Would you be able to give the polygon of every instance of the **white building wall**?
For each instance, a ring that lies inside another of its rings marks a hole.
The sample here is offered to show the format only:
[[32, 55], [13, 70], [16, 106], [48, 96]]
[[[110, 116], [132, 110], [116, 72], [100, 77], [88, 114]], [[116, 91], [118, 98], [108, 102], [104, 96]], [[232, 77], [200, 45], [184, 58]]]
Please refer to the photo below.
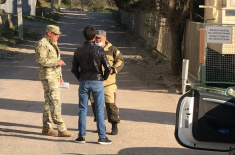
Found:
[[[36, 10], [36, 0], [21, 0], [22, 2], [22, 7], [23, 15], [31, 15], [35, 16]], [[0, 4], [0, 9], [3, 9], [6, 13], [10, 13], [17, 14], [17, 0], [7, 0], [6, 3], [2, 4]]]
[[13, 3], [12, 5], [13, 1], [11, 0], [6, 0], [6, 3], [2, 4], [0, 4], [0, 9], [2, 9], [7, 13], [13, 13]]
[[[210, 23], [221, 24], [222, 27], [225, 24], [235, 24], [235, 12], [235, 8], [234, 4], [233, 4], [235, 0], [205, 0], [205, 13], [204, 15], [205, 19], [205, 23]], [[208, 44], [208, 47], [222, 54], [229, 54], [228, 51], [231, 51], [227, 49], [234, 49], [235, 37], [235, 35], [234, 34], [232, 38], [233, 42], [232, 44]], [[234, 13], [234, 15], [226, 15], [226, 13], [227, 11], [232, 12]], [[233, 32], [235, 31], [235, 27], [233, 27]]]

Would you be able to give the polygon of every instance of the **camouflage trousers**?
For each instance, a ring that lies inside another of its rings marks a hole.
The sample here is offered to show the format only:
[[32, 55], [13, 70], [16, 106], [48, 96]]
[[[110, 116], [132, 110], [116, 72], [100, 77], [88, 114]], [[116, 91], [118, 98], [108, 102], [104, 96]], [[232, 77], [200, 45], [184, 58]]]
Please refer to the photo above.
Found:
[[44, 79], [46, 80], [41, 80], [43, 87], [44, 91], [44, 95], [45, 101], [43, 115], [43, 127], [46, 128], [52, 128], [52, 123], [56, 124], [59, 131], [62, 131], [67, 130], [64, 122], [61, 115], [61, 111], [60, 92], [60, 84], [59, 79]]
[[[116, 105], [116, 92], [112, 91], [107, 91], [105, 92], [104, 90], [105, 96], [105, 105], [108, 117], [108, 122], [111, 123], [120, 123], [119, 113], [119, 109]], [[91, 94], [90, 97], [91, 95], [90, 99], [91, 103], [94, 116], [94, 121], [96, 121], [96, 117], [95, 104]], [[110, 103], [111, 99], [110, 101], [111, 98], [113, 102]]]

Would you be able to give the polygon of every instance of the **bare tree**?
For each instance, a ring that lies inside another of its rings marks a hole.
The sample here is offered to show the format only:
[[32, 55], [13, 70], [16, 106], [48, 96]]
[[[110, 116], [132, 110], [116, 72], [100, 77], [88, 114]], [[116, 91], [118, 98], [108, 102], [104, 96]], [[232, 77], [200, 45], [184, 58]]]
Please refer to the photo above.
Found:
[[185, 27], [185, 23], [186, 21], [189, 17], [189, 6], [190, 0], [166, 0], [164, 1], [160, 0], [156, 0], [157, 2], [157, 12], [161, 15], [167, 18], [172, 38], [171, 60], [171, 74], [174, 75], [180, 75], [181, 71], [182, 61], [182, 52], [181, 47], [183, 39], [183, 32]]
[[17, 0], [17, 9], [18, 23], [18, 32], [19, 38], [23, 39], [23, 25], [22, 10], [22, 1], [21, 0]]
[[[171, 71], [172, 75], [178, 75], [181, 73], [182, 59], [182, 55], [181, 46], [183, 38], [183, 31], [185, 26], [185, 22], [189, 13], [189, 0], [185, 0], [182, 6], [179, 5], [182, 5], [178, 3], [177, 5], [176, 0], [169, 0], [169, 5], [167, 19], [169, 23], [172, 39], [172, 43], [171, 62]], [[177, 7], [179, 7], [182, 9], [177, 9]]]
[[151, 12], [163, 17], [167, 19], [169, 26], [172, 38], [171, 62], [171, 74], [174, 75], [180, 75], [181, 72], [182, 56], [181, 46], [183, 38], [183, 32], [185, 25], [187, 19], [189, 19], [189, 6], [190, 0], [114, 0], [118, 8], [127, 11], [133, 11], [137, 9], [141, 9], [147, 12]]

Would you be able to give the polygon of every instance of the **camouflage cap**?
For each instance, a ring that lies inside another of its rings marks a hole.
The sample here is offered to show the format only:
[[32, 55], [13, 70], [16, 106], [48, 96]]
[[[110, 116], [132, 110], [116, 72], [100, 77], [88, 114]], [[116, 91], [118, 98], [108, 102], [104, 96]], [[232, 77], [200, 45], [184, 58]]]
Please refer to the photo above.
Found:
[[106, 37], [106, 32], [103, 30], [97, 30], [96, 32], [96, 36], [101, 38], [102, 37]]
[[47, 25], [46, 30], [46, 32], [51, 32], [55, 34], [61, 34], [60, 29], [58, 26], [52, 25]]

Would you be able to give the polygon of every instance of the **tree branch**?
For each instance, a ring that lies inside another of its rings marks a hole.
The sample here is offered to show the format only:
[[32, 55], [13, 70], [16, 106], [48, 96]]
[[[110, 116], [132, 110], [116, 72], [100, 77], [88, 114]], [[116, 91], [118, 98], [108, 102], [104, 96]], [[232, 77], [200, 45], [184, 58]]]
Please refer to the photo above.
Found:
[[186, 17], [187, 16], [189, 12], [188, 13], [189, 9], [189, 6], [190, 0], [185, 0], [184, 5], [181, 16], [180, 21], [181, 22], [183, 22]]
[[[167, 18], [169, 23], [174, 23], [175, 23], [175, 19], [176, 9], [176, 1], [174, 0], [169, 0], [168, 9], [168, 13]], [[173, 24], [169, 24], [171, 25]]]

